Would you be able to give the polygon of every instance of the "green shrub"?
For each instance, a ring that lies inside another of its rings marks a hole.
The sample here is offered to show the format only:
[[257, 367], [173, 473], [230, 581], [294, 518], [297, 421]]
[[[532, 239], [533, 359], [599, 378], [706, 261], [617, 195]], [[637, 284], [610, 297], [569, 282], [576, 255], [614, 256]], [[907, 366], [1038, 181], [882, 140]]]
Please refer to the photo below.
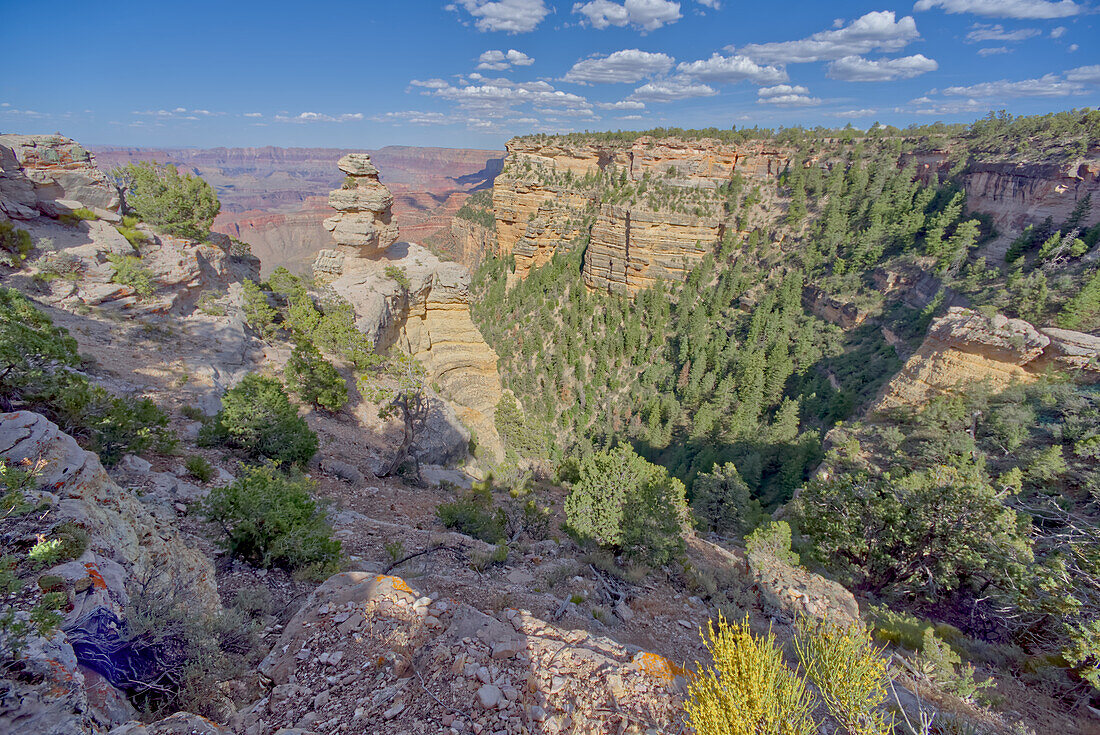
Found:
[[479, 482], [452, 502], [439, 504], [435, 512], [446, 527], [487, 542], [496, 544], [505, 540], [505, 515], [502, 509], [493, 507], [493, 499], [489, 482]]
[[81, 207], [72, 211], [71, 215], [82, 221], [95, 221], [99, 220], [99, 216], [89, 208], [85, 207]]
[[112, 266], [114, 271], [111, 277], [112, 282], [131, 287], [139, 297], [145, 298], [155, 293], [155, 286], [154, 277], [151, 271], [143, 265], [140, 257], [136, 256], [111, 253], [106, 256], [108, 261]]
[[196, 308], [203, 313], [212, 316], [223, 316], [227, 314], [227, 307], [219, 301], [223, 294], [212, 291], [203, 291], [196, 303]]
[[202, 456], [196, 455], [192, 455], [185, 460], [185, 468], [191, 477], [202, 483], [207, 483], [216, 476], [216, 471], [212, 464]]
[[204, 513], [223, 528], [226, 548], [233, 554], [263, 567], [280, 566], [295, 570], [308, 570], [315, 576], [325, 576], [334, 570], [340, 556], [340, 542], [332, 538], [332, 530], [323, 511], [311, 497], [312, 482], [304, 477], [289, 477], [270, 466], [247, 468], [239, 479], [227, 486], [212, 490], [204, 503]]
[[150, 239], [148, 234], [138, 228], [136, 218], [130, 217], [124, 217], [122, 223], [115, 225], [117, 231], [124, 236], [134, 249], [137, 250]]
[[275, 321], [278, 313], [268, 302], [268, 297], [260, 287], [248, 278], [242, 282], [243, 294], [243, 302], [242, 309], [247, 323], [261, 338], [267, 340], [274, 336], [279, 331]]
[[745, 538], [746, 552], [750, 559], [772, 559], [796, 566], [800, 563], [799, 555], [791, 551], [792, 531], [787, 521], [771, 521], [766, 526], [762, 526], [756, 529]]
[[397, 266], [393, 265], [387, 265], [385, 269], [385, 273], [388, 278], [395, 281], [406, 291], [411, 287], [411, 283], [405, 272]]
[[180, 410], [181, 415], [193, 421], [206, 421], [209, 417], [197, 406], [189, 404], [181, 407]]
[[38, 271], [38, 275], [45, 280], [63, 279], [75, 282], [79, 281], [85, 276], [86, 264], [82, 259], [66, 251], [61, 251], [40, 257], [34, 264]]
[[204, 240], [208, 237], [214, 219], [220, 210], [220, 204], [213, 188], [202, 179], [189, 174], [181, 176], [175, 167], [143, 161], [117, 169], [112, 173], [124, 188], [126, 210], [145, 222], [168, 234]]
[[629, 557], [655, 565], [666, 563], [681, 552], [687, 515], [684, 485], [677, 479], [670, 477], [664, 468], [650, 463], [635, 453], [630, 446], [624, 444], [613, 450], [597, 453], [584, 458], [580, 464], [578, 481], [574, 484], [565, 503], [566, 516], [569, 527], [582, 538], [590, 538], [602, 546], [619, 550]]
[[338, 411], [346, 405], [348, 398], [348, 392], [346, 382], [333, 365], [322, 357], [319, 350], [310, 342], [299, 339], [285, 367], [285, 376], [289, 387], [305, 402], [332, 412]]
[[764, 513], [759, 501], [752, 496], [751, 491], [732, 462], [721, 466], [715, 464], [711, 472], [698, 476], [693, 484], [693, 496], [692, 507], [702, 527], [719, 533], [743, 537], [758, 526], [764, 520]]
[[15, 228], [11, 221], [0, 221], [0, 263], [15, 267], [19, 266], [33, 249], [33, 243], [30, 235], [26, 230]]
[[304, 465], [313, 457], [319, 447], [317, 437], [290, 402], [282, 385], [277, 379], [250, 373], [223, 396], [222, 407], [218, 414], [200, 430], [200, 442], [206, 445], [223, 444], [243, 450], [253, 457], [265, 457], [287, 463]]

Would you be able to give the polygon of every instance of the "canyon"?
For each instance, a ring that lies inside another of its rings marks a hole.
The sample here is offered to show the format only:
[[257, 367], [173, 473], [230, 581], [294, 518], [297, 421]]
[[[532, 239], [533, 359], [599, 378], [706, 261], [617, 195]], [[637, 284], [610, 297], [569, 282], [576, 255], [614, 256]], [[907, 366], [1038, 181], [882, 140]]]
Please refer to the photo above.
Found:
[[[330, 214], [327, 198], [328, 191], [339, 185], [342, 177], [335, 164], [349, 149], [260, 147], [256, 148], [164, 149], [97, 146], [90, 148], [103, 172], [142, 159], [174, 164], [181, 170], [200, 175], [216, 189], [223, 206], [213, 230], [249, 244], [260, 261], [263, 277], [281, 265], [298, 274], [308, 273], [317, 252], [331, 241], [321, 222]], [[391, 146], [371, 152], [394, 196], [394, 216], [408, 238], [418, 242], [437, 240], [443, 248], [451, 246], [450, 219], [469, 193], [489, 187], [502, 164], [503, 154], [499, 151]]]

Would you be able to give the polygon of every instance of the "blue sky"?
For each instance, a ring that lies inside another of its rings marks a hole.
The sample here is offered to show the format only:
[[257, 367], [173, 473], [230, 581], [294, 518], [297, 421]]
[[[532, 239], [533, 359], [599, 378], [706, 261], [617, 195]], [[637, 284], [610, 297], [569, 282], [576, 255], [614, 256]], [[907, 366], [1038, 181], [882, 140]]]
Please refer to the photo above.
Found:
[[87, 144], [150, 146], [306, 146], [371, 148], [394, 144], [500, 148], [509, 136], [533, 132], [719, 126], [829, 125], [973, 120], [993, 108], [1024, 114], [1100, 105], [1099, 0], [924, 0], [863, 2], [724, 0], [524, 0], [247, 2], [243, 0], [79, 3], [0, 0], [0, 14], [7, 29], [0, 52], [0, 129], [4, 132], [60, 132]]

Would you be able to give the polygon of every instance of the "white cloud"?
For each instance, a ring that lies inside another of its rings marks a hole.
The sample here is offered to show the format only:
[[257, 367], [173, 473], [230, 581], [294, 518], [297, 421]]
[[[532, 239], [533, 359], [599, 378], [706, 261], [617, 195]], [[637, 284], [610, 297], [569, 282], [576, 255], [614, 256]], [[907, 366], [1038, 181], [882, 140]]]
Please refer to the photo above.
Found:
[[622, 27], [629, 25], [644, 32], [652, 31], [675, 22], [681, 18], [680, 3], [667, 0], [625, 0], [622, 4], [606, 0], [592, 0], [584, 3], [574, 3], [571, 12], [583, 15], [592, 26], [598, 29], [604, 29], [610, 26]]
[[496, 50], [490, 50], [482, 53], [479, 59], [479, 65], [475, 68], [496, 71], [503, 71], [515, 66], [531, 66], [535, 60], [522, 52], [510, 48], [507, 52]]
[[337, 115], [330, 115], [322, 113], [307, 111], [294, 116], [284, 115], [275, 115], [274, 120], [278, 122], [295, 123], [308, 123], [315, 122], [340, 123], [363, 120], [364, 116], [362, 113], [345, 113]]
[[855, 82], [873, 82], [912, 78], [939, 68], [935, 60], [928, 58], [921, 54], [891, 59], [870, 60], [859, 56], [846, 56], [829, 64], [828, 74], [831, 78]]
[[1063, 36], [1067, 30], [1067, 28], [1063, 26], [1058, 26], [1050, 31], [1050, 38], [1057, 39]]
[[740, 53], [761, 62], [782, 64], [811, 62], [837, 59], [847, 56], [864, 54], [876, 50], [896, 52], [920, 37], [914, 20], [910, 15], [896, 20], [894, 11], [872, 11], [857, 19], [848, 25], [837, 30], [821, 31], [801, 40], [747, 45], [740, 49]]
[[1065, 77], [1068, 81], [1093, 85], [1100, 85], [1100, 65], [1089, 65], [1075, 68], [1065, 72]]
[[680, 73], [705, 82], [722, 83], [730, 83], [748, 80], [757, 84], [775, 84], [789, 80], [786, 71], [780, 67], [760, 65], [745, 55], [722, 56], [716, 53], [708, 59], [679, 64], [677, 68]]
[[708, 85], [696, 83], [687, 78], [677, 77], [672, 79], [651, 82], [635, 89], [629, 99], [636, 101], [663, 102], [668, 102], [697, 97], [704, 97], [716, 95], [716, 91]]
[[445, 7], [454, 10], [461, 7], [475, 18], [475, 27], [482, 31], [502, 31], [510, 33], [520, 33], [533, 31], [551, 11], [542, 0], [458, 0], [457, 3]]
[[862, 108], [864, 109], [857, 109], [824, 113], [826, 116], [846, 119], [868, 117], [877, 114], [877, 109]]
[[400, 123], [418, 125], [437, 125], [450, 124], [456, 121], [439, 112], [410, 111], [389, 112], [369, 118], [376, 122]]
[[662, 53], [645, 52], [638, 49], [624, 49], [603, 57], [598, 56], [579, 61], [565, 74], [564, 81], [584, 83], [633, 83], [647, 77], [668, 72], [674, 62], [673, 57]]
[[644, 103], [636, 100], [623, 100], [618, 102], [608, 103], [597, 103], [595, 107], [605, 110], [642, 110], [646, 107]]
[[437, 78], [433, 78], [428, 80], [417, 80], [415, 79], [410, 81], [411, 86], [421, 87], [430, 90], [444, 89], [450, 87], [450, 83], [442, 79]]
[[134, 115], [164, 119], [198, 120], [203, 117], [218, 116], [225, 114], [220, 112], [214, 112], [204, 109], [190, 109], [182, 107], [177, 107], [170, 110], [165, 109], [136, 111], [131, 111]]
[[798, 85], [780, 84], [770, 87], [763, 87], [758, 90], [758, 103], [789, 107], [802, 106], [813, 106], [821, 104], [821, 99], [810, 96], [808, 87]]
[[38, 119], [48, 117], [48, 114], [32, 110], [19, 109], [11, 107], [10, 103], [5, 103], [1, 105], [4, 109], [0, 110], [0, 113], [8, 115], [14, 115], [26, 117], [32, 119]]
[[1082, 67], [1067, 73], [1067, 80], [1055, 74], [1047, 74], [1040, 78], [1015, 81], [1003, 80], [979, 83], [974, 85], [949, 87], [943, 90], [943, 94], [950, 96], [962, 96], [985, 99], [999, 99], [1021, 97], [1061, 97], [1081, 93], [1084, 89], [1080, 79], [1068, 79], [1069, 75], [1090, 67]]
[[977, 51], [978, 55], [984, 57], [994, 55], [1011, 53], [1013, 50], [1005, 46], [998, 47], [992, 47], [982, 48]]
[[721, 4], [719, 0], [695, 0], [699, 4], [717, 11], [721, 8]]
[[634, 114], [636, 115], [627, 115], [618, 117], [617, 119], [627, 121], [641, 120], [645, 118], [641, 115]]
[[558, 90], [546, 81], [538, 81], [517, 83], [505, 78], [491, 78], [475, 73], [452, 84], [441, 80], [413, 81], [414, 85], [426, 89], [423, 93], [452, 103], [456, 109], [447, 117], [475, 129], [502, 132], [526, 119], [531, 125], [532, 113], [588, 118], [595, 117], [592, 104], [582, 96]]
[[247, 118], [261, 118], [263, 113], [255, 112], [251, 112], [249, 113], [243, 113], [243, 116]]
[[1078, 44], [1071, 44], [1067, 49], [1068, 52], [1073, 53], [1071, 52], [1076, 52], [1079, 48]]
[[1038, 29], [1030, 28], [1008, 31], [1001, 24], [987, 24], [975, 23], [966, 37], [967, 41], [971, 43], [990, 41], [1021, 41], [1041, 34]]
[[1051, 1], [1045, 0], [918, 0], [913, 7], [917, 11], [926, 11], [938, 7], [951, 14], [970, 13], [990, 17], [1001, 17], [1023, 19], [1047, 19], [1073, 16], [1085, 12], [1085, 7], [1070, 0]]

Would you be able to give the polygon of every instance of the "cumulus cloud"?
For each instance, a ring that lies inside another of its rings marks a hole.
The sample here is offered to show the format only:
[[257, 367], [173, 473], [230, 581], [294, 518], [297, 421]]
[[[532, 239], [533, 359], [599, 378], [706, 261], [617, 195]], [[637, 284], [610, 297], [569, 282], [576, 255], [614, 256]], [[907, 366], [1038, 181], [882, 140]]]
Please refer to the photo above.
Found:
[[315, 122], [336, 123], [359, 121], [364, 119], [363, 113], [345, 113], [334, 115], [309, 111], [294, 116], [290, 115], [275, 115], [274, 120], [278, 122], [295, 123], [311, 123]]
[[575, 3], [572, 8], [572, 12], [584, 16], [589, 24], [598, 29], [604, 29], [610, 26], [624, 27], [628, 25], [644, 32], [652, 31], [675, 22], [681, 18], [680, 3], [667, 0], [626, 0], [622, 3], [617, 3], [610, 0], [590, 0], [589, 2]]
[[597, 103], [596, 107], [605, 110], [642, 110], [646, 107], [644, 103], [636, 100], [623, 100], [618, 102], [608, 103]]
[[1050, 37], [1053, 39], [1057, 39], [1063, 36], [1067, 30], [1067, 28], [1063, 26], [1058, 26], [1050, 31]]
[[705, 84], [697, 83], [686, 77], [677, 77], [671, 79], [651, 82], [635, 89], [629, 99], [635, 101], [662, 102], [669, 102], [691, 98], [712, 96], [717, 94], [716, 90]]
[[757, 84], [773, 84], [788, 81], [787, 71], [779, 67], [759, 64], [747, 56], [741, 55], [724, 56], [714, 53], [709, 59], [679, 64], [677, 68], [680, 73], [705, 82], [720, 83], [730, 83], [748, 80]]
[[998, 47], [989, 47], [980, 49], [977, 51], [978, 55], [984, 57], [994, 55], [1010, 53], [1013, 50], [1005, 46]]
[[845, 81], [862, 82], [890, 81], [898, 79], [908, 79], [938, 69], [938, 62], [920, 54], [891, 59], [870, 60], [859, 56], [846, 56], [829, 64], [828, 75], [832, 78]]
[[943, 90], [943, 95], [988, 99], [997, 99], [1023, 97], [1063, 97], [1083, 92], [1083, 79], [1069, 79], [1070, 75], [1090, 67], [1082, 67], [1067, 73], [1065, 78], [1055, 74], [1048, 74], [1038, 78], [1015, 81], [1001, 80], [980, 83], [974, 85], [949, 87]]
[[873, 11], [836, 30], [822, 31], [800, 40], [746, 45], [740, 49], [740, 53], [760, 62], [781, 64], [792, 63], [805, 63], [842, 58], [846, 56], [861, 55], [875, 50], [896, 52], [920, 37], [914, 20], [910, 15], [897, 20], [894, 11]]
[[48, 117], [47, 113], [26, 109], [13, 108], [10, 103], [4, 103], [0, 105], [0, 113], [8, 115], [22, 116], [31, 119], [39, 119]]
[[597, 56], [579, 61], [565, 74], [564, 81], [583, 83], [633, 83], [647, 77], [668, 72], [674, 62], [673, 57], [660, 53], [645, 52], [638, 49], [625, 49], [606, 56]]
[[1023, 19], [1047, 19], [1073, 16], [1085, 12], [1085, 7], [1070, 0], [1051, 1], [1047, 0], [918, 0], [913, 7], [917, 11], [927, 11], [938, 7], [951, 14], [968, 13], [990, 17], [1001, 17]]
[[263, 116], [262, 113], [256, 112], [251, 112], [247, 113], [243, 113], [243, 116], [247, 118], [260, 118]]
[[1008, 31], [1000, 24], [991, 25], [975, 23], [966, 37], [967, 42], [975, 43], [989, 41], [1006, 41], [1011, 42], [1024, 40], [1041, 34], [1038, 29], [1030, 28]]
[[781, 84], [769, 87], [763, 87], [758, 90], [758, 103], [789, 107], [804, 106], [813, 106], [821, 104], [821, 99], [810, 96], [808, 87], [798, 85]]
[[696, 0], [697, 3], [704, 6], [714, 10], [718, 10], [721, 8], [721, 4], [719, 0]]
[[461, 0], [445, 7], [451, 10], [463, 9], [475, 19], [475, 27], [482, 31], [501, 31], [509, 33], [521, 33], [533, 31], [551, 11], [542, 0]]
[[[559, 90], [546, 81], [516, 82], [503, 78], [491, 78], [475, 73], [452, 84], [438, 79], [424, 81], [414, 80], [411, 85], [423, 88], [423, 94], [453, 103], [454, 109], [447, 119], [464, 122], [468, 127], [481, 130], [504, 131], [506, 127], [521, 124], [521, 120], [537, 120], [531, 113], [592, 119], [596, 117], [591, 103], [582, 96]], [[431, 121], [422, 114], [419, 119], [424, 125]]]
[[867, 117], [877, 114], [877, 109], [863, 108], [861, 109], [856, 109], [824, 113], [826, 115], [830, 117], [846, 119], [851, 119], [856, 118]]
[[1092, 65], [1074, 68], [1065, 73], [1065, 78], [1070, 82], [1094, 85], [1100, 85], [1100, 65]]
[[514, 66], [531, 66], [535, 60], [524, 53], [510, 48], [508, 51], [490, 50], [481, 54], [477, 69], [500, 71], [506, 70]]

